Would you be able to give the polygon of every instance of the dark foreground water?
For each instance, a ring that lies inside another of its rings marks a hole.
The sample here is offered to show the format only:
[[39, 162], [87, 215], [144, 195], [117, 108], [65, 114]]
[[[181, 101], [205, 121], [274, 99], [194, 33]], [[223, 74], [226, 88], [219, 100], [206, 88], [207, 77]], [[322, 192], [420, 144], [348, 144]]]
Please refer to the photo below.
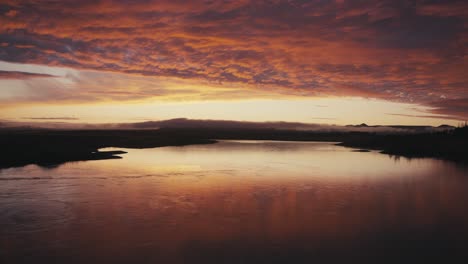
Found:
[[248, 141], [226, 141], [219, 144], [134, 150], [130, 148], [124, 159], [68, 163], [55, 168], [41, 168], [34, 165], [0, 171], [0, 263], [360, 263], [467, 263], [468, 251], [468, 169], [449, 162], [431, 159], [396, 159], [374, 152], [365, 153], [327, 143]]

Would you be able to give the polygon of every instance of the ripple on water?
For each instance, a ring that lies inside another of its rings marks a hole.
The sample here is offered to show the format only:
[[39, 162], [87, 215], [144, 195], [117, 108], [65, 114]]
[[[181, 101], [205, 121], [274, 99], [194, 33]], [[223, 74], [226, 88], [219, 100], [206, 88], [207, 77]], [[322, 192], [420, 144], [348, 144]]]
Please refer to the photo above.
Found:
[[23, 199], [8, 199], [3, 199], [0, 203], [1, 212], [0, 215], [0, 221], [3, 225], [0, 229], [0, 234], [13, 234], [44, 231], [50, 229], [56, 229], [58, 226], [67, 224], [74, 218], [71, 206], [71, 204], [65, 201], [55, 200]]

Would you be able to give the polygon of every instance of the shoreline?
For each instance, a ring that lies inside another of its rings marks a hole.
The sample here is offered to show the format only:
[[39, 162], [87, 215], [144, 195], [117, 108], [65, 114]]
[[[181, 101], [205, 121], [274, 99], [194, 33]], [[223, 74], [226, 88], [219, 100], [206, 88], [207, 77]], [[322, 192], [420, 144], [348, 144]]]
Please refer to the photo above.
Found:
[[309, 142], [332, 142], [341, 146], [353, 148], [353, 152], [367, 152], [371, 150], [376, 150], [383, 154], [412, 158], [435, 158], [468, 164], [468, 126], [447, 132], [420, 134], [392, 135], [360, 132], [336, 133], [323, 133], [273, 129], [251, 130], [199, 129], [169, 129], [147, 130], [36, 130], [0, 131], [0, 169], [25, 166], [30, 164], [34, 164], [44, 167], [53, 167], [68, 162], [93, 160], [120, 159], [125, 152], [120, 150], [104, 151], [98, 151], [104, 148], [124, 148], [137, 149], [170, 146], [181, 146], [201, 144], [212, 144], [224, 140], [247, 140]]

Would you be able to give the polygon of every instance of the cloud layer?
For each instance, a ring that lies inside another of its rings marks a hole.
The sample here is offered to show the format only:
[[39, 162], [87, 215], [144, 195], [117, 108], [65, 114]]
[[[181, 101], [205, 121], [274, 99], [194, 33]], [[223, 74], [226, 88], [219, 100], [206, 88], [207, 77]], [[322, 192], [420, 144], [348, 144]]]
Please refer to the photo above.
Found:
[[0, 79], [25, 79], [43, 77], [55, 77], [55, 76], [47, 74], [32, 73], [28, 72], [12, 71], [4, 71], [0, 70]]
[[[418, 0], [410, 1], [388, 0], [352, 1], [341, 0], [285, 1], [178, 1], [123, 0], [77, 1], [6, 0], [0, 4], [0, 60], [12, 62], [62, 66], [84, 70], [103, 71], [129, 75], [145, 76], [159, 80], [163, 78], [183, 79], [187, 82], [215, 87], [237, 87], [244, 95], [258, 96], [254, 91], [267, 90], [279, 93], [312, 96], [360, 96], [415, 103], [433, 107], [435, 114], [453, 116], [460, 119], [468, 118], [468, 74], [468, 4], [462, 0]], [[123, 99], [125, 93], [134, 94], [130, 87], [127, 91], [107, 86], [101, 86], [75, 96], [87, 100], [100, 99], [106, 95], [114, 99]], [[181, 92], [165, 89], [145, 88], [140, 93], [145, 97]], [[238, 95], [239, 91], [223, 91], [215, 96], [230, 98], [230, 94]], [[16, 78], [30, 78], [25, 75]]]

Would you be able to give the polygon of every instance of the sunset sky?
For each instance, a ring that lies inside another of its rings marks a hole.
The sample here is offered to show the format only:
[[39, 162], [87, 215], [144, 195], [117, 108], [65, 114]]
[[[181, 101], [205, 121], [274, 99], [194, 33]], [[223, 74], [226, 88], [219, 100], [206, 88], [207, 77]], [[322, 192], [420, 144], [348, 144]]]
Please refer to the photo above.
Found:
[[0, 122], [64, 122], [97, 123], [134, 122], [175, 118], [215, 119], [257, 121], [288, 121], [345, 125], [357, 123], [423, 125], [457, 124], [468, 119], [468, 3], [464, 0], [416, 0], [412, 1], [380, 0], [247, 1], [117, 0], [0, 0]]

